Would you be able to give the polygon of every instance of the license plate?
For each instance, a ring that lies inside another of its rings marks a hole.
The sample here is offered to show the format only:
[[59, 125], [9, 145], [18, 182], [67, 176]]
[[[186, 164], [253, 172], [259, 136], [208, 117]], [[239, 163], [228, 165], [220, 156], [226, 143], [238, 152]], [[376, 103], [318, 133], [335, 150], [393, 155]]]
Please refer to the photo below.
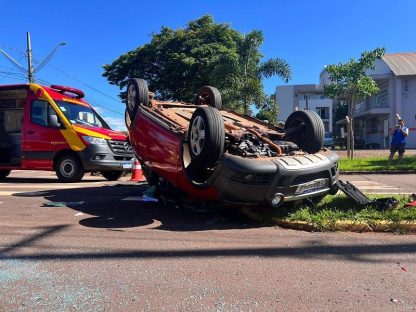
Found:
[[122, 168], [125, 169], [132, 169], [133, 165], [132, 167], [132, 164], [122, 164]]
[[328, 183], [328, 179], [319, 179], [311, 182], [305, 183], [298, 186], [295, 192], [296, 195], [312, 192], [323, 188], [327, 187]]

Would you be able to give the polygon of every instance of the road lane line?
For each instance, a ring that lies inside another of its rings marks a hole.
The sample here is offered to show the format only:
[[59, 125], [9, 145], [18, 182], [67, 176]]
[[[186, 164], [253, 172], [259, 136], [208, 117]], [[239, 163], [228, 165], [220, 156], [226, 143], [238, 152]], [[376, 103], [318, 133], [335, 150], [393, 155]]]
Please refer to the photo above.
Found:
[[4, 191], [0, 191], [0, 196], [9, 196], [15, 193], [17, 192], [10, 192]]

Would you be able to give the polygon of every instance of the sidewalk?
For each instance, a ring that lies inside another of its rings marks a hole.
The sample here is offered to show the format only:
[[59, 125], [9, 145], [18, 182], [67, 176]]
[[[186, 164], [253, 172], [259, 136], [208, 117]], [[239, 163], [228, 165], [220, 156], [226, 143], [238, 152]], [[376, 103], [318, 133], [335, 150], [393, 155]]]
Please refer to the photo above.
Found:
[[[354, 157], [385, 157], [387, 160], [390, 154], [390, 150], [388, 149], [355, 149], [354, 152]], [[346, 150], [334, 149], [336, 150], [332, 150], [338, 154], [340, 158], [347, 158], [347, 152]], [[416, 149], [407, 149], [404, 157], [412, 156], [416, 157]], [[396, 152], [396, 156], [397, 158], [397, 154]]]

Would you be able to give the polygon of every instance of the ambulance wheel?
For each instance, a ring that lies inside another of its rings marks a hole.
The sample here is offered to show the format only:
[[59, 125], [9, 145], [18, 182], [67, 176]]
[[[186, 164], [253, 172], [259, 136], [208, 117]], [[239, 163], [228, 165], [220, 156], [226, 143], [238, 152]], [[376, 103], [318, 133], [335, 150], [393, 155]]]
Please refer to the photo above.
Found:
[[63, 155], [56, 163], [56, 174], [60, 182], [68, 183], [81, 181], [80, 180], [83, 178], [85, 171], [80, 161], [77, 157], [70, 155]]
[[101, 175], [106, 179], [110, 181], [115, 181], [122, 177], [124, 175], [125, 171], [101, 171]]
[[11, 170], [0, 170], [0, 180], [2, 180], [6, 178], [11, 172]]

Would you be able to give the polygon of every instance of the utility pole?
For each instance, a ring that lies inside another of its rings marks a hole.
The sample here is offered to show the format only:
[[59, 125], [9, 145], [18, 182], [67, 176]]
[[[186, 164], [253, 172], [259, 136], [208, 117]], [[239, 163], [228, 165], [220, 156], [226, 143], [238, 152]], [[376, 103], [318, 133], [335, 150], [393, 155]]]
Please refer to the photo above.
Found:
[[30, 37], [30, 33], [28, 31], [27, 34], [27, 49], [28, 67], [28, 79], [29, 83], [33, 83], [34, 81], [33, 71], [32, 58], [32, 53]]
[[4, 51], [1, 48], [0, 51], [11, 63], [21, 71], [28, 74], [27, 75], [27, 76], [29, 83], [33, 83], [35, 80], [33, 75], [37, 72], [47, 64], [50, 60], [56, 51], [59, 47], [66, 44], [66, 42], [62, 42], [58, 44], [40, 64], [35, 68], [33, 68], [32, 53], [31, 45], [30, 34], [31, 33], [27, 32], [27, 56], [28, 66], [27, 70], [18, 62], [9, 55]]

